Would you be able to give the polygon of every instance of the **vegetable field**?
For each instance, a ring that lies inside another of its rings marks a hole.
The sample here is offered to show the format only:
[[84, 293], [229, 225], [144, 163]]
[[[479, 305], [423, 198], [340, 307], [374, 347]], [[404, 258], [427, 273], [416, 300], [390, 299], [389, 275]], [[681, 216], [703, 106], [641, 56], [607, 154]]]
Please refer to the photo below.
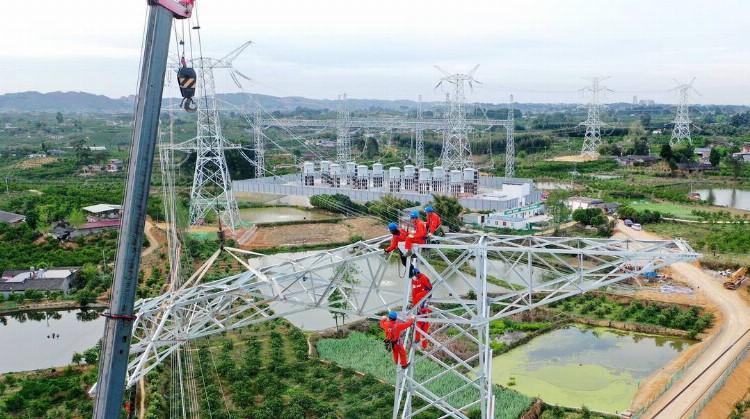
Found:
[[[323, 359], [327, 359], [346, 367], [369, 373], [390, 383], [395, 384], [396, 371], [391, 354], [385, 351], [381, 341], [377, 339], [358, 332], [353, 332], [345, 339], [323, 339], [317, 343], [318, 354]], [[532, 402], [531, 398], [512, 391], [496, 387], [494, 392], [496, 399], [496, 418], [515, 419], [528, 409]], [[445, 375], [426, 386], [437, 395], [447, 394], [464, 382], [458, 378], [453, 376]], [[415, 374], [420, 379], [434, 376], [443, 371], [436, 363], [430, 361], [417, 364]], [[472, 391], [468, 390], [457, 394], [449, 399], [453, 403], [459, 403], [464, 404], [478, 396]]]

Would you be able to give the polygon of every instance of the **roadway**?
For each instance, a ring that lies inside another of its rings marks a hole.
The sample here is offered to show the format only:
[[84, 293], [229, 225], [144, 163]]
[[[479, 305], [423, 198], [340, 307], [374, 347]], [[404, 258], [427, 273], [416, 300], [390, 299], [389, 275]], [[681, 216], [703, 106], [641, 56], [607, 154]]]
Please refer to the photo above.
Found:
[[[750, 308], [737, 293], [741, 290], [733, 291], [723, 288], [723, 284], [694, 263], [682, 262], [671, 266], [674, 277], [684, 282], [699, 292], [703, 293], [707, 299], [711, 300], [721, 314], [722, 322], [718, 331], [707, 343], [706, 347], [676, 382], [649, 407], [642, 417], [647, 418], [680, 418], [689, 417], [706, 394], [710, 391], [714, 384], [746, 345], [750, 344], [750, 333], [746, 333], [750, 328]], [[616, 238], [647, 239], [663, 239], [659, 236], [645, 231], [636, 231], [619, 221], [614, 236]]]

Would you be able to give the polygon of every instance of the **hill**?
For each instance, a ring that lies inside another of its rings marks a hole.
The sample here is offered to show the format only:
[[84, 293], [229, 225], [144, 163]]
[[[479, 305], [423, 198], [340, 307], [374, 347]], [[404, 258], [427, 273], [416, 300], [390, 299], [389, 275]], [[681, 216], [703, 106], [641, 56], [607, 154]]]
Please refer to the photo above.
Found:
[[85, 112], [104, 113], [113, 113], [132, 112], [133, 108], [132, 102], [126, 98], [113, 99], [103, 95], [99, 95], [83, 92], [60, 92], [42, 93], [34, 91], [27, 92], [11, 93], [0, 95], [0, 112], [54, 112], [61, 111], [67, 113], [81, 113]]

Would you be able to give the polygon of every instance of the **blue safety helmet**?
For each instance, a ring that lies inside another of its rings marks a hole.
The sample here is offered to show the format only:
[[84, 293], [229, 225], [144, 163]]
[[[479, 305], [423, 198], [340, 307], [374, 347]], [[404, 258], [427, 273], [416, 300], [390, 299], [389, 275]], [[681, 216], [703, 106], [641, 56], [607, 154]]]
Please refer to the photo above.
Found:
[[415, 266], [412, 265], [410, 269], [410, 276], [415, 276], [420, 273], [419, 269]]
[[419, 218], [419, 214], [418, 211], [412, 211], [410, 214], [410, 218], [412, 219], [417, 218]]
[[425, 212], [428, 213], [433, 213], [434, 211], [433, 207], [428, 205], [428, 206], [425, 207]]
[[398, 230], [398, 224], [395, 222], [390, 222], [388, 226], [389, 231], [393, 232]]
[[391, 320], [396, 320], [398, 317], [398, 315], [396, 311], [390, 311], [388, 315], [388, 318]]

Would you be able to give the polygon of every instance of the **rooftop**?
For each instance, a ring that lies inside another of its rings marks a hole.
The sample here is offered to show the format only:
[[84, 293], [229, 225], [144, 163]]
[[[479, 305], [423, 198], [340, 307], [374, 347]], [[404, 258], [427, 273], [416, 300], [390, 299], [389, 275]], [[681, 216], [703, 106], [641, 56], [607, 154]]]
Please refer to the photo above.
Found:
[[113, 227], [119, 227], [120, 223], [120, 219], [115, 219], [111, 220], [105, 220], [94, 222], [87, 223], [78, 228], [78, 230], [90, 229], [94, 228]]
[[604, 203], [604, 201], [600, 199], [591, 198], [585, 197], [579, 197], [575, 196], [577, 197], [571, 197], [567, 199], [569, 202], [573, 202], [586, 203], [591, 204]]
[[101, 204], [97, 204], [95, 205], [89, 206], [82, 208], [85, 211], [95, 214], [106, 212], [115, 211], [119, 211], [122, 207], [121, 205]]
[[11, 224], [19, 222], [25, 219], [25, 216], [8, 212], [4, 211], [0, 211], [0, 221], [5, 222]]

